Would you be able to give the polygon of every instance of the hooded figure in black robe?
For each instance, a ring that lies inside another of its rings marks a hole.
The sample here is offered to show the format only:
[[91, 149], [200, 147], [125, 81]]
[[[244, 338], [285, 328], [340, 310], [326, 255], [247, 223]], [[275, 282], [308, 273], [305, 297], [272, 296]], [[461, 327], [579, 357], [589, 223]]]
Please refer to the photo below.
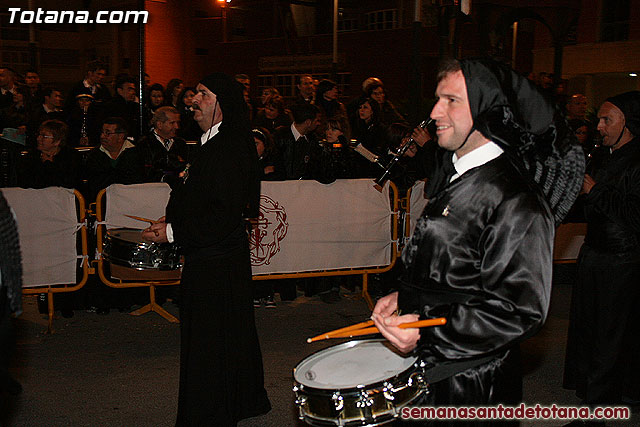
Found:
[[[640, 332], [640, 288], [637, 282], [640, 275], [640, 92], [632, 91], [608, 98], [599, 111], [600, 124], [598, 128], [604, 134], [603, 144], [594, 155], [593, 167], [588, 171], [594, 182], [593, 187], [584, 189], [584, 213], [587, 223], [587, 232], [578, 259], [576, 283], [572, 295], [570, 324], [565, 364], [564, 387], [575, 391], [585, 404], [594, 405], [640, 402], [640, 346], [638, 337]], [[619, 109], [623, 117], [611, 117], [615, 108]], [[619, 119], [621, 123], [616, 126], [612, 121]]]
[[[235, 426], [239, 420], [269, 412], [270, 406], [264, 386], [263, 366], [254, 317], [248, 238], [244, 217], [257, 218], [260, 188], [257, 152], [250, 130], [247, 107], [243, 98], [241, 85], [225, 74], [216, 73], [206, 77], [199, 83], [215, 94], [217, 100], [211, 122], [216, 116], [216, 109], [222, 109], [222, 120], [216, 134], [213, 126], [205, 132], [207, 136], [194, 162], [183, 175], [183, 183], [174, 186], [166, 210], [166, 223], [170, 225], [174, 241], [182, 247], [185, 259], [181, 280], [180, 313], [181, 341], [180, 385], [177, 426]], [[159, 223], [149, 228], [144, 236], [153, 240], [154, 231], [161, 233], [166, 225]], [[197, 94], [194, 104], [199, 109]]]
[[[552, 254], [555, 227], [570, 208], [579, 190], [584, 169], [584, 158], [557, 107], [524, 78], [502, 65], [487, 59], [469, 59], [460, 61], [458, 70], [448, 70], [445, 78], [461, 71], [465, 82], [473, 125], [461, 146], [452, 149], [457, 153], [475, 131], [504, 152], [456, 176], [458, 170], [451, 170], [452, 151], [440, 150], [439, 155], [440, 165], [427, 184], [428, 203], [418, 221], [413, 236], [403, 252], [404, 273], [399, 285], [396, 307], [404, 314], [422, 319], [446, 317], [447, 325], [421, 329], [417, 343], [410, 344], [431, 367], [426, 374], [431, 392], [421, 404], [437, 406], [519, 404], [522, 398], [522, 377], [519, 358], [519, 343], [535, 334], [545, 321], [551, 292]], [[403, 323], [402, 315], [395, 319], [381, 306], [395, 298], [392, 293], [386, 303], [380, 300], [374, 311], [392, 324]], [[440, 93], [440, 102], [462, 102]], [[485, 146], [481, 146], [459, 158], [463, 159]], [[443, 119], [443, 133], [451, 120]], [[434, 116], [437, 105], [431, 115], [440, 127], [440, 119]]]

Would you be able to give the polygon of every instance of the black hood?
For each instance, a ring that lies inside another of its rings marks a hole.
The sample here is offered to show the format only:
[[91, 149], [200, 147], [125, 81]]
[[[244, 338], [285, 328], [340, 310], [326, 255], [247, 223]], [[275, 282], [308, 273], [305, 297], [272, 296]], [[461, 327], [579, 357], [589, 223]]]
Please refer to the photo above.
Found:
[[553, 212], [556, 224], [560, 223], [573, 204], [581, 188], [584, 172], [584, 156], [575, 136], [569, 128], [566, 120], [556, 104], [534, 84], [505, 65], [490, 59], [464, 59], [460, 61], [467, 88], [469, 102], [475, 129], [504, 149], [506, 153], [520, 163], [542, 190]]
[[243, 93], [244, 87], [233, 78], [223, 73], [213, 73], [203, 78], [199, 83], [205, 86], [216, 95], [218, 102], [218, 108], [221, 108], [223, 115], [223, 121], [219, 131], [229, 128], [245, 128], [249, 130], [249, 122], [248, 107], [244, 99]]
[[606, 99], [606, 101], [612, 103], [621, 110], [625, 117], [625, 127], [635, 136], [640, 136], [640, 91], [631, 91], [629, 92], [623, 93]]

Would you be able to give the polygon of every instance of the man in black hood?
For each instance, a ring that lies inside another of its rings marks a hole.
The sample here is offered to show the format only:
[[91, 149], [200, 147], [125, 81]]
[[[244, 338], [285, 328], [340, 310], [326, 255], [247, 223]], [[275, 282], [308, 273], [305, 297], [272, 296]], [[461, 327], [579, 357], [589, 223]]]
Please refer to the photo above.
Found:
[[250, 131], [247, 106], [244, 102], [241, 85], [225, 74], [216, 73], [205, 77], [197, 86], [197, 93], [193, 99], [194, 118], [204, 133], [197, 158], [182, 174], [183, 182], [174, 186], [166, 210], [166, 216], [143, 232], [143, 237], [153, 241], [174, 241], [183, 248], [185, 263], [182, 271], [180, 304], [181, 354], [179, 402], [176, 426], [198, 425], [235, 426], [239, 420], [268, 412], [271, 407], [264, 388], [262, 359], [256, 331], [252, 301], [251, 265], [244, 217], [256, 218], [260, 193], [257, 152]]
[[582, 189], [584, 195], [584, 212], [587, 223], [587, 234], [578, 259], [577, 278], [572, 298], [571, 317], [566, 357], [564, 387], [576, 390], [577, 395], [588, 405], [620, 404], [625, 396], [636, 401], [640, 400], [638, 373], [640, 369], [638, 347], [640, 292], [637, 282], [640, 270], [640, 91], [631, 91], [609, 98], [602, 104], [598, 112], [598, 130], [602, 136], [602, 146], [594, 156], [594, 166], [585, 177]]
[[[503, 65], [484, 59], [450, 60], [441, 66], [436, 93], [438, 100], [431, 113], [431, 119], [436, 120], [440, 166], [428, 183], [428, 203], [418, 221], [414, 234], [402, 253], [405, 271], [395, 292], [379, 300], [372, 315], [376, 325], [395, 347], [404, 352], [416, 350], [431, 367], [426, 374], [431, 390], [422, 403], [434, 406], [520, 404], [522, 397], [522, 377], [519, 358], [519, 343], [531, 336], [541, 327], [547, 315], [551, 286], [554, 227], [569, 209], [578, 192], [584, 169], [584, 158], [571, 133], [566, 131], [566, 123], [553, 104], [528, 81]], [[418, 329], [400, 329], [398, 323], [446, 316], [446, 326]], [[404, 314], [394, 315], [396, 308]]]

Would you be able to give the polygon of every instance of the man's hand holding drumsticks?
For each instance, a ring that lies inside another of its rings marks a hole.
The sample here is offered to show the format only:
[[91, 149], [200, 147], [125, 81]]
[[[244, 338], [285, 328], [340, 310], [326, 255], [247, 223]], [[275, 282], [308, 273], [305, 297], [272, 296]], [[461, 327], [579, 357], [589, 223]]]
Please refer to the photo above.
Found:
[[142, 235], [143, 239], [150, 241], [158, 243], [163, 243], [168, 242], [166, 231], [166, 227], [165, 216], [163, 216], [154, 222], [147, 228], [143, 230]]
[[398, 293], [394, 292], [378, 300], [371, 317], [375, 325], [383, 336], [389, 340], [400, 352], [407, 353], [416, 348], [420, 337], [420, 329], [416, 328], [401, 329], [397, 325], [404, 323], [414, 322], [419, 320], [419, 316], [415, 314], [408, 314], [399, 316], [394, 314], [398, 307]]

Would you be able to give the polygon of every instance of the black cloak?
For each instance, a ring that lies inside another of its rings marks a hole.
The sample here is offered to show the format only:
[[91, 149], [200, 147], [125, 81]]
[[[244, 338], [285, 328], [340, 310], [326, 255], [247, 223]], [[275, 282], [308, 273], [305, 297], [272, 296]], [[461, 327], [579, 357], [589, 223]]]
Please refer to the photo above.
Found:
[[215, 94], [223, 114], [222, 122], [217, 133], [202, 145], [184, 181], [173, 188], [166, 212], [167, 222], [171, 223], [175, 242], [183, 247], [185, 262], [181, 277], [180, 318], [181, 337], [180, 384], [177, 426], [200, 425], [235, 426], [239, 420], [268, 412], [270, 405], [264, 386], [262, 359], [256, 330], [252, 303], [253, 291], [248, 240], [244, 219], [247, 211], [257, 212], [259, 199], [259, 181], [257, 152], [250, 131], [247, 110], [240, 85], [230, 77], [223, 74], [211, 74], [200, 82]]

